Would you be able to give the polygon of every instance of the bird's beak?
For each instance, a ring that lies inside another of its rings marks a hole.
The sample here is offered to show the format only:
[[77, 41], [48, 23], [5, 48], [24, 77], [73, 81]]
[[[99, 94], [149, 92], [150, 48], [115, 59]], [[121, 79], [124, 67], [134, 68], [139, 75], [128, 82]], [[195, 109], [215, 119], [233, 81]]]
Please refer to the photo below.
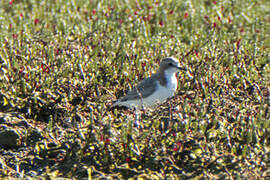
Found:
[[182, 71], [186, 71], [188, 70], [184, 67], [177, 66], [177, 70], [178, 69]]

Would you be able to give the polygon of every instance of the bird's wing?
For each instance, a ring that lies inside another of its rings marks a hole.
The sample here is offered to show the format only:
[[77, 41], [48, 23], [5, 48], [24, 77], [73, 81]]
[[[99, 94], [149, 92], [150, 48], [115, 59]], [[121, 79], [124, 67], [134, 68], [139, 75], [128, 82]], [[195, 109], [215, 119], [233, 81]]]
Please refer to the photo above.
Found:
[[130, 91], [125, 96], [120, 99], [120, 103], [121, 102], [129, 100], [139, 99], [143, 97], [148, 97], [152, 92], [156, 90], [156, 83], [153, 78], [154, 74], [152, 77], [149, 77], [145, 79], [142, 81]]

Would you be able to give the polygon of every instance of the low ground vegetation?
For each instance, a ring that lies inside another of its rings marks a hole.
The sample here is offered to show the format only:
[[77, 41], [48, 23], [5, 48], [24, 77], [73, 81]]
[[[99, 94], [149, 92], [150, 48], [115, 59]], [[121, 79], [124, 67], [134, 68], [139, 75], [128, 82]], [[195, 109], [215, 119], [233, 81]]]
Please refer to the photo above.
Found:
[[[87, 177], [98, 178], [110, 177], [123, 179], [132, 178], [159, 179], [169, 178], [222, 179], [236, 178], [243, 179], [253, 179], [270, 178], [269, 93], [270, 72], [269, 37], [269, 2], [265, 0], [259, 1], [232, 0], [218, 1], [209, 0], [171, 1], [115, 1], [51, 0], [47, 1], [19, 0], [2, 0], [0, 4], [0, 60], [1, 64], [0, 81], [1, 90], [0, 95], [0, 177], [31, 178], [42, 177], [52, 179], [62, 177], [78, 179]], [[148, 110], [138, 113], [127, 110], [110, 110], [111, 102], [121, 96], [137, 82], [153, 73], [161, 59], [168, 56], [173, 56], [179, 59], [180, 63], [189, 69], [190, 74], [178, 73], [179, 87], [174, 98], [152, 110]]]

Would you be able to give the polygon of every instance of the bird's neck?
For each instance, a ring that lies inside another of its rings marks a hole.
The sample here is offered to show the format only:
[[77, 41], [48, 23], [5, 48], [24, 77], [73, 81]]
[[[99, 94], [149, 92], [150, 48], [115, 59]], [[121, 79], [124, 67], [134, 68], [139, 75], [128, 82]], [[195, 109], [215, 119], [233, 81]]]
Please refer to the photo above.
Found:
[[164, 76], [165, 74], [166, 78], [175, 78], [176, 76], [176, 71], [174, 69], [170, 68], [171, 69], [168, 69], [164, 71]]
[[167, 70], [159, 70], [157, 73], [158, 78], [161, 85], [167, 87], [168, 83], [172, 82], [172, 80], [176, 79], [176, 72], [169, 69]]

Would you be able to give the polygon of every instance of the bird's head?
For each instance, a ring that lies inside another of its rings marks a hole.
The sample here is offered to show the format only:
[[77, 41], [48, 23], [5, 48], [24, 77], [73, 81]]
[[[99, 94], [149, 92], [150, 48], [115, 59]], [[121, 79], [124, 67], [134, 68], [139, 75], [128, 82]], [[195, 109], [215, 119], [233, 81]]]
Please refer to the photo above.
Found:
[[163, 71], [172, 72], [174, 73], [180, 70], [184, 71], [185, 70], [187, 69], [183, 67], [181, 67], [179, 61], [175, 58], [171, 57], [167, 57], [163, 59], [160, 64], [160, 70]]

